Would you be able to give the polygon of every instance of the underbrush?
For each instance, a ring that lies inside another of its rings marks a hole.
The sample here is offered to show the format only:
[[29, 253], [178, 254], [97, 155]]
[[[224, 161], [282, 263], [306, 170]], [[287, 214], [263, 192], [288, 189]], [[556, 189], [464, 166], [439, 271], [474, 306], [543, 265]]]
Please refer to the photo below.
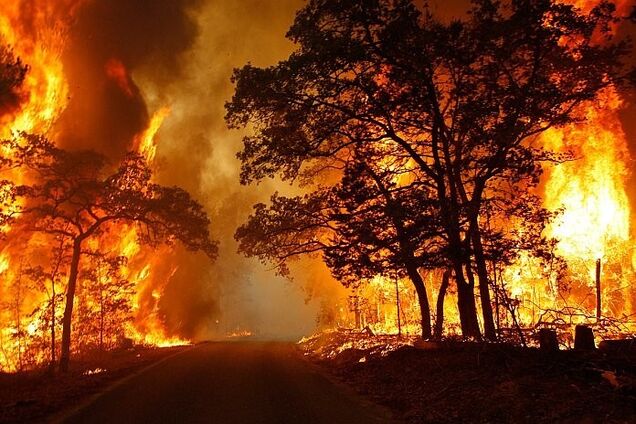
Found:
[[636, 421], [636, 358], [633, 350], [622, 352], [589, 352], [565, 351], [546, 353], [533, 348], [523, 348], [507, 344], [444, 342], [436, 344], [420, 344], [417, 340], [347, 331], [330, 331], [302, 340], [299, 345], [308, 358], [326, 369], [339, 380], [350, 385], [358, 392], [391, 409], [398, 418], [410, 423], [459, 422], [523, 422], [542, 423], [563, 422], [567, 423], [596, 422], [624, 423]]

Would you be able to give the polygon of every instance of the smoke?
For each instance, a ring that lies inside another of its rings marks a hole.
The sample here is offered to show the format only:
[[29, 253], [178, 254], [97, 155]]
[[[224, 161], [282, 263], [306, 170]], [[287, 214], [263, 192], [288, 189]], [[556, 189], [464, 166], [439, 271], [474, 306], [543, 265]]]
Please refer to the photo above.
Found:
[[[158, 154], [162, 161], [160, 175], [161, 181], [182, 185], [205, 201], [212, 216], [214, 236], [221, 241], [219, 260], [211, 267], [202, 267], [201, 272], [207, 277], [202, 280], [202, 291], [216, 293], [220, 314], [216, 316], [203, 314], [188, 317], [199, 321], [198, 338], [246, 329], [267, 337], [295, 336], [311, 331], [315, 323], [316, 305], [305, 305], [305, 294], [297, 288], [311, 283], [311, 275], [300, 275], [292, 286], [253, 260], [245, 259], [237, 254], [233, 234], [237, 227], [245, 221], [254, 203], [266, 200], [275, 189], [284, 189], [279, 182], [266, 182], [257, 187], [243, 187], [238, 184], [239, 161], [234, 156], [240, 150], [243, 133], [227, 131], [224, 121], [224, 103], [231, 98], [233, 91], [229, 78], [233, 69], [249, 62], [261, 66], [271, 65], [287, 56], [294, 47], [283, 37], [302, 3], [298, 0], [263, 2], [256, 0], [243, 0], [234, 2], [208, 2], [200, 6], [195, 17], [200, 31], [195, 43], [183, 57], [182, 74], [168, 84], [148, 67], [140, 70], [139, 81], [148, 97], [151, 109], [167, 106], [173, 111], [161, 130]], [[166, 293], [173, 288], [177, 292], [178, 281], [171, 281]]]
[[143, 95], [129, 73], [142, 66], [152, 66], [155, 78], [169, 81], [179, 76], [182, 65], [182, 56], [192, 45], [197, 35], [197, 27], [188, 11], [197, 6], [199, 0], [141, 0], [132, 2], [127, 0], [95, 0], [86, 2], [76, 13], [68, 34], [67, 46], [63, 57], [66, 75], [71, 87], [68, 106], [59, 123], [59, 143], [68, 148], [78, 147], [92, 148], [115, 159], [127, 151], [134, 136], [145, 128], [148, 118], [148, 112]]
[[[179, 336], [206, 338], [246, 328], [264, 335], [296, 335], [312, 330], [316, 313], [316, 304], [305, 305], [306, 296], [328, 297], [341, 290], [322, 265], [314, 261], [304, 261], [294, 268], [295, 284], [288, 284], [256, 262], [239, 256], [233, 238], [234, 230], [244, 222], [254, 203], [267, 200], [272, 191], [286, 189], [280, 182], [266, 182], [256, 187], [243, 187], [238, 184], [239, 164], [234, 155], [240, 149], [242, 133], [228, 131], [223, 120], [225, 102], [231, 98], [233, 88], [229, 80], [232, 70], [249, 62], [258, 66], [268, 66], [286, 57], [294, 48], [284, 37], [298, 9], [305, 3], [301, 0], [282, 0], [274, 2], [243, 0], [224, 2], [209, 0], [93, 0], [77, 12], [65, 58], [71, 96], [60, 130], [67, 146], [92, 147], [115, 159], [131, 147], [131, 139], [147, 125], [149, 113], [168, 106], [171, 112], [159, 132], [158, 161], [160, 183], [183, 186], [205, 204], [212, 218], [214, 237], [221, 241], [219, 260], [212, 265], [203, 257], [179, 250], [165, 258], [167, 264], [176, 264], [176, 271], [169, 279], [159, 303], [160, 313], [169, 329]], [[469, 2], [465, 0], [439, 1], [429, 1], [430, 10], [448, 20], [465, 16]]]

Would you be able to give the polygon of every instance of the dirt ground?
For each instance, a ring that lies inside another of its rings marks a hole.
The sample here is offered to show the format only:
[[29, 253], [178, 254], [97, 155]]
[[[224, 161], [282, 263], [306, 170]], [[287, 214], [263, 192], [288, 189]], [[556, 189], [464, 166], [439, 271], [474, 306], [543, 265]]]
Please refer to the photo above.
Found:
[[488, 423], [636, 423], [636, 355], [634, 350], [613, 353], [562, 351], [548, 355], [538, 350], [491, 344], [454, 344], [436, 349], [422, 350], [409, 345], [412, 340], [338, 332], [334, 332], [303, 340], [299, 345], [310, 359], [342, 382], [351, 386], [359, 393], [392, 410], [394, 414], [409, 423], [479, 422]]
[[154, 348], [135, 347], [130, 349], [94, 354], [90, 359], [76, 360], [72, 362], [70, 372], [62, 375], [52, 375], [44, 370], [13, 374], [0, 374], [0, 423], [29, 423], [46, 422], [66, 410], [72, 409], [115, 382], [144, 368], [162, 359], [188, 348], [188, 347]]

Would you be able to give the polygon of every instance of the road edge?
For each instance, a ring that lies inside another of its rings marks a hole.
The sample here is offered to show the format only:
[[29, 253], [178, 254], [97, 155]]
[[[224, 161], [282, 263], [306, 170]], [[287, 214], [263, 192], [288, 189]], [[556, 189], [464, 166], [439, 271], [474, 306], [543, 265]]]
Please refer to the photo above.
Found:
[[111, 392], [129, 381], [150, 370], [175, 357], [190, 351], [201, 345], [202, 343], [192, 345], [188, 346], [184, 349], [167, 356], [132, 373], [107, 385], [101, 390], [69, 409], [57, 413], [45, 419], [44, 422], [52, 424], [61, 424], [91, 405], [103, 396]]

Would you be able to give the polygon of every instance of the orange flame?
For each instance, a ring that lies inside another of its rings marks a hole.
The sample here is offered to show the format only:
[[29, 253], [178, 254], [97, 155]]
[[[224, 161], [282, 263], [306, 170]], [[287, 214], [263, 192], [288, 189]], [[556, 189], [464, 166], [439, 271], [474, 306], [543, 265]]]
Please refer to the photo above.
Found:
[[155, 140], [158, 131], [166, 118], [170, 115], [171, 111], [169, 107], [164, 107], [159, 110], [153, 115], [147, 128], [143, 133], [136, 137], [135, 142], [137, 146], [137, 151], [145, 157], [148, 163], [152, 163], [155, 158], [157, 146]]
[[[55, 143], [56, 136], [52, 129], [67, 106], [69, 87], [62, 59], [65, 47], [69, 20], [83, 4], [83, 0], [25, 0], [5, 2], [0, 6], [0, 42], [10, 46], [16, 56], [30, 67], [21, 89], [20, 105], [0, 118], [0, 138], [10, 138], [18, 132], [23, 132], [47, 135]], [[137, 242], [137, 230], [132, 226], [121, 225], [116, 236], [103, 236], [92, 243], [91, 248], [127, 258], [127, 263], [120, 269], [122, 276], [133, 283], [135, 294], [132, 300], [133, 320], [126, 327], [126, 336], [138, 343], [161, 346], [169, 346], [187, 344], [187, 340], [167, 335], [165, 325], [157, 311], [165, 285], [170, 277], [152, 271], [163, 254], [163, 261], [169, 260], [171, 249], [167, 247], [159, 255]], [[23, 258], [25, 245], [47, 243], [40, 236], [21, 234], [19, 243], [3, 245], [0, 251], [0, 298], [2, 302], [0, 309], [0, 371], [14, 371], [24, 365], [27, 346], [23, 339], [42, 331], [41, 318], [28, 315], [49, 300], [46, 290], [30, 290], [20, 281], [21, 263], [28, 258]], [[151, 165], [156, 155], [156, 134], [170, 112], [170, 108], [161, 108], [151, 119], [146, 130], [142, 131], [131, 143]], [[105, 64], [104, 72], [128, 96], [134, 96], [134, 83], [130, 74], [121, 61], [114, 57]], [[41, 362], [47, 359], [49, 353], [41, 349], [32, 353], [32, 360]], [[26, 182], [20, 172], [9, 172], [5, 177], [19, 184]], [[29, 3], [31, 12], [28, 17], [22, 15], [25, 1]], [[140, 299], [148, 293], [155, 293], [150, 302]], [[64, 292], [63, 284], [58, 284], [57, 293]], [[3, 233], [9, 233], [11, 228], [1, 228]], [[5, 299], [11, 299], [11, 305], [5, 305]]]
[[[521, 325], [531, 327], [541, 322], [594, 323], [596, 304], [596, 260], [601, 259], [601, 316], [620, 319], [626, 331], [636, 331], [636, 289], [631, 282], [636, 278], [636, 245], [632, 238], [632, 211], [626, 188], [632, 160], [619, 114], [624, 102], [614, 88], [602, 92], [598, 102], [581, 107], [580, 113], [586, 118], [584, 123], [551, 130], [542, 135], [541, 142], [546, 149], [560, 153], [572, 152], [576, 160], [553, 166], [547, 169], [542, 182], [540, 194], [547, 209], [564, 211], [547, 230], [547, 235], [559, 240], [556, 253], [565, 259], [568, 267], [565, 287], [559, 286], [553, 275], [528, 254], [521, 255], [516, 264], [505, 269], [497, 278], [499, 284], [504, 284], [512, 300]], [[397, 333], [396, 321], [380, 310], [391, 307], [386, 294], [395, 289], [395, 281], [377, 276], [366, 289], [357, 293], [367, 305], [365, 315], [371, 318], [370, 325], [378, 332]], [[454, 333], [452, 328], [459, 319], [452, 293], [448, 293], [444, 309], [447, 332]], [[429, 272], [426, 277], [430, 300], [436, 299], [439, 276]], [[599, 0], [563, 0], [587, 12], [599, 4]], [[629, 0], [615, 1], [618, 15], [627, 15], [632, 5]], [[417, 309], [405, 320], [417, 326]], [[507, 312], [501, 307], [501, 315], [505, 316], [503, 326], [511, 326]], [[554, 316], [564, 310], [568, 317]], [[412, 290], [405, 288], [405, 295]]]

